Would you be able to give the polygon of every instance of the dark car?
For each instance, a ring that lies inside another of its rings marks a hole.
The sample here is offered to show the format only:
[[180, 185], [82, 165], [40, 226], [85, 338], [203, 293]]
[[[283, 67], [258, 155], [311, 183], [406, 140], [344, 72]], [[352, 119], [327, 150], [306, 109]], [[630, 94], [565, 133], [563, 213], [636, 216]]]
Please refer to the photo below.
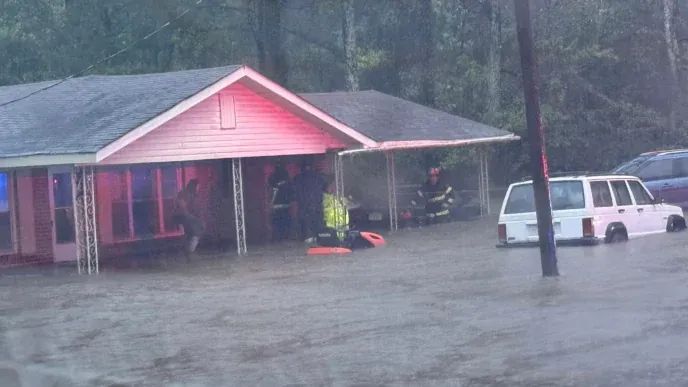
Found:
[[616, 174], [626, 174], [636, 176], [640, 178], [655, 197], [661, 198], [668, 203], [679, 206], [685, 209], [688, 208], [688, 149], [676, 150], [657, 151], [644, 153], [636, 158], [621, 165], [612, 171]]

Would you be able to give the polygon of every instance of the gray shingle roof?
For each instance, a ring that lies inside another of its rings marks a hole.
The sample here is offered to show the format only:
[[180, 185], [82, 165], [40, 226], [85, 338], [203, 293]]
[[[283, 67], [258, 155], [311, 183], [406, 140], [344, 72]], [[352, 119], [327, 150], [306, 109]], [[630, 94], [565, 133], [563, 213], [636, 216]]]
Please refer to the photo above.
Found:
[[312, 104], [346, 125], [353, 128], [372, 139], [379, 142], [394, 141], [409, 141], [432, 140], [438, 141], [461, 140], [506, 136], [512, 133], [408, 101], [375, 91], [371, 91], [320, 93], [308, 93], [299, 95]]
[[[240, 66], [223, 67], [165, 73], [115, 76], [90, 76], [72, 79], [20, 101], [0, 107], [0, 157], [10, 157], [36, 155], [93, 153], [149, 120], [159, 115], [237, 70]], [[0, 104], [28, 94], [57, 81], [0, 87]]]

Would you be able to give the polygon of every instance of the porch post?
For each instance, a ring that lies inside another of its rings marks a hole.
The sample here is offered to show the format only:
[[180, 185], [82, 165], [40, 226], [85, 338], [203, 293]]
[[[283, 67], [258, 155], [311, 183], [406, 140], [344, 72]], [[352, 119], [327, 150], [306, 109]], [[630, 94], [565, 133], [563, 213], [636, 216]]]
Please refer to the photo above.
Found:
[[479, 151], [479, 188], [478, 186], [480, 201], [480, 212], [481, 216], [490, 215], [491, 211], [490, 206], [489, 181], [489, 167], [487, 153], [487, 148], [480, 148]]
[[395, 165], [394, 153], [390, 151], [385, 152], [387, 168], [388, 196], [389, 204], [390, 226], [390, 231], [394, 231], [398, 230], [398, 214], [397, 207]]
[[[335, 195], [339, 200], [345, 197], [344, 183], [343, 164], [343, 157], [336, 152], [334, 155], [334, 164], [335, 186]], [[343, 219], [345, 218], [345, 214], [340, 212], [339, 206], [335, 206], [335, 212], [336, 210], [335, 216], [337, 219], [337, 224], [340, 224]]]
[[241, 158], [232, 158], [232, 169], [234, 188], [234, 206], [236, 230], [236, 238], [238, 254], [241, 255], [247, 253], [246, 234], [245, 226], [244, 209], [242, 162]]
[[95, 206], [95, 175], [93, 166], [75, 166], [72, 173], [73, 191], [73, 200], [75, 223], [75, 232], [77, 248], [77, 264], [79, 274], [95, 274], [99, 273], [99, 258], [97, 232], [97, 222]]

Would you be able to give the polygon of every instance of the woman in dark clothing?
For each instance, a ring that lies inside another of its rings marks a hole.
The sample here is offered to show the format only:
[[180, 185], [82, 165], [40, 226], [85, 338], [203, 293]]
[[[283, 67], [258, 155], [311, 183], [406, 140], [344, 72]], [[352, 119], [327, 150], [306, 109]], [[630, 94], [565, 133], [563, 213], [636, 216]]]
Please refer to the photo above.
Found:
[[192, 179], [185, 188], [181, 190], [177, 196], [176, 204], [175, 219], [178, 224], [182, 225], [187, 241], [187, 253], [194, 253], [199, 243], [204, 229], [203, 224], [195, 208], [195, 199], [198, 183], [198, 179]]

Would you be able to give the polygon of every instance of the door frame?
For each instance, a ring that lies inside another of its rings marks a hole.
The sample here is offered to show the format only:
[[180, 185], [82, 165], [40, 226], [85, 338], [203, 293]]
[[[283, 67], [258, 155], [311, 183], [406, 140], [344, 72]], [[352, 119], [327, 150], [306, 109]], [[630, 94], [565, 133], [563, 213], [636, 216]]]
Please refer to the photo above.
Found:
[[55, 202], [53, 184], [53, 174], [69, 173], [72, 191], [72, 195], [71, 199], [72, 203], [72, 209], [74, 209], [75, 204], [73, 199], [74, 185], [73, 176], [72, 178], [73, 168], [70, 166], [60, 166], [56, 167], [48, 167], [48, 183], [50, 215], [53, 252], [53, 258], [54, 262], [70, 262], [77, 261], [76, 227], [76, 217], [74, 217], [74, 227], [75, 243], [68, 243], [58, 244], [56, 239]]

